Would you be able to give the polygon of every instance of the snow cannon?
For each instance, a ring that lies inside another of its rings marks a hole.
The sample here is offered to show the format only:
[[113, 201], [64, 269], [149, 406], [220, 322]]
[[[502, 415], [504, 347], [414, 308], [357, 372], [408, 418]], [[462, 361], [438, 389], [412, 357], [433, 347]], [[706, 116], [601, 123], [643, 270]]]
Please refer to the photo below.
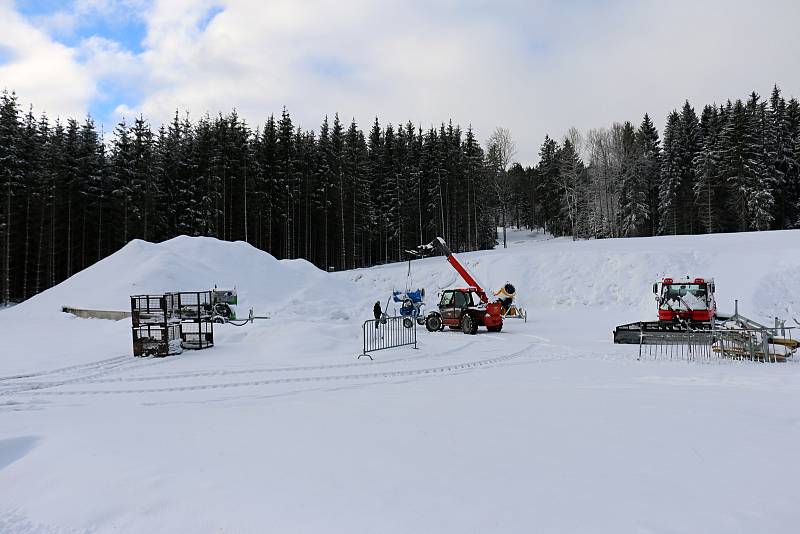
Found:
[[400, 316], [409, 319], [402, 321], [407, 328], [413, 326], [412, 320], [416, 319], [419, 324], [423, 324], [420, 311], [424, 303], [425, 292], [424, 288], [420, 288], [413, 291], [393, 291], [392, 298], [394, 302], [401, 303], [400, 312]]
[[503, 318], [521, 318], [525, 320], [527, 319], [526, 311], [514, 304], [514, 299], [516, 295], [516, 288], [512, 283], [506, 282], [500, 289], [493, 293], [494, 297], [498, 297], [498, 301], [501, 305], [501, 310]]
[[237, 320], [236, 309], [238, 302], [238, 294], [236, 288], [232, 289], [219, 289], [215, 286], [211, 293], [211, 305], [213, 312], [213, 321], [217, 323], [224, 323], [233, 320]]
[[510, 282], [506, 282], [499, 290], [493, 293], [494, 296], [498, 297], [498, 299], [501, 303], [505, 312], [509, 307], [513, 301], [516, 291], [515, 287]]

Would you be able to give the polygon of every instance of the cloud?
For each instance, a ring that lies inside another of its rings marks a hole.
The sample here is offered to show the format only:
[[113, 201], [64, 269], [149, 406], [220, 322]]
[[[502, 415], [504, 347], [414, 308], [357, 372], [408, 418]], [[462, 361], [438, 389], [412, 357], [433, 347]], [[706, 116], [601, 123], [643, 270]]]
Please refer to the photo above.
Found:
[[36, 113], [46, 112], [52, 117], [83, 117], [87, 112], [91, 100], [96, 94], [95, 81], [87, 68], [78, 61], [76, 51], [56, 42], [41, 30], [36, 28], [16, 12], [9, 2], [0, 2], [0, 49], [6, 51], [4, 61], [0, 66], [0, 88], [16, 91], [23, 105], [34, 103]]
[[[252, 124], [262, 123], [267, 115], [287, 106], [297, 125], [316, 130], [323, 116], [338, 112], [345, 122], [354, 117], [365, 129], [377, 115], [383, 123], [412, 121], [426, 127], [451, 119], [465, 127], [471, 123], [484, 141], [497, 125], [511, 129], [522, 163], [533, 163], [545, 133], [560, 139], [572, 125], [582, 129], [608, 126], [612, 121], [629, 120], [637, 124], [646, 111], [661, 126], [667, 113], [688, 98], [696, 106], [744, 96], [753, 89], [766, 93], [777, 82], [789, 94], [799, 96], [800, 74], [796, 66], [800, 42], [795, 26], [800, 17], [800, 4], [790, 0], [767, 1], [756, 9], [741, 0], [692, 2], [549, 0], [490, 2], [478, 0], [407, 1], [239, 0], [78, 0], [71, 10], [117, 17], [134, 16], [147, 25], [140, 51], [127, 49], [111, 36], [85, 36], [74, 50], [59, 50], [76, 69], [91, 79], [66, 81], [82, 88], [101, 87], [91, 97], [112, 100], [117, 114], [143, 114], [155, 123], [168, 120], [178, 107], [196, 116], [236, 110]], [[40, 96], [30, 97], [39, 106]]]
[[141, 57], [150, 88], [140, 101], [128, 105], [159, 121], [169, 117], [177, 106], [194, 114], [224, 112], [234, 107], [252, 122], [262, 122], [265, 115], [287, 105], [299, 125], [316, 129], [323, 115], [337, 113], [367, 126], [375, 116], [394, 123], [411, 120], [425, 127], [451, 119], [465, 126], [471, 123], [484, 140], [498, 124], [509, 128], [517, 142], [521, 161], [533, 163], [545, 133], [560, 139], [571, 125], [583, 129], [607, 126], [613, 121], [630, 120], [637, 124], [648, 111], [660, 125], [667, 112], [687, 98], [697, 105], [743, 96], [754, 88], [767, 92], [776, 81], [792, 93], [800, 84], [800, 73], [794, 68], [800, 42], [793, 27], [800, 14], [794, 1], [773, 2], [770, 9], [751, 10], [744, 2], [549, 2], [411, 2], [233, 1], [156, 1], [147, 15], [146, 51]]

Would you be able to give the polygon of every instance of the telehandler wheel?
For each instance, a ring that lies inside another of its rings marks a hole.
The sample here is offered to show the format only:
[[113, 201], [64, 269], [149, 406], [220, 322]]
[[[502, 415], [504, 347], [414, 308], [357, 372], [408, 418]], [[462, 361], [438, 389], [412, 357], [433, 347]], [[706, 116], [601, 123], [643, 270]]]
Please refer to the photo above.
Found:
[[440, 315], [436, 314], [432, 314], [427, 316], [425, 320], [425, 324], [426, 328], [429, 332], [433, 332], [438, 331], [442, 329], [442, 319]]
[[501, 332], [503, 324], [501, 322], [500, 324], [495, 326], [491, 326], [487, 327], [487, 330], [490, 332]]
[[404, 317], [402, 321], [403, 326], [406, 328], [411, 328], [414, 326], [414, 322], [412, 318], [410, 317]]
[[466, 312], [461, 319], [461, 329], [464, 334], [473, 335], [477, 333], [478, 328], [478, 324], [476, 320], [468, 314]]

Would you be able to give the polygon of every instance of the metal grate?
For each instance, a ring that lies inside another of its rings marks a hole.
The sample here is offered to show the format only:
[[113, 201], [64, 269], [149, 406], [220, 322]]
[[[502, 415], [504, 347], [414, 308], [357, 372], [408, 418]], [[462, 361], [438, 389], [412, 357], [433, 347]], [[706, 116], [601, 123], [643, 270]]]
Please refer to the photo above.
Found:
[[705, 330], [679, 332], [640, 331], [639, 358], [647, 357], [658, 359], [706, 360], [722, 358], [736, 360], [745, 360], [759, 362], [784, 362], [790, 359], [800, 344], [792, 339], [791, 332], [792, 328], [781, 325], [774, 328], [760, 327], [735, 327], [727, 326]]
[[185, 321], [181, 322], [181, 332], [180, 336], [182, 341], [182, 347], [188, 349], [192, 349], [196, 350], [208, 348], [214, 346], [213, 331], [213, 323], [210, 321]]

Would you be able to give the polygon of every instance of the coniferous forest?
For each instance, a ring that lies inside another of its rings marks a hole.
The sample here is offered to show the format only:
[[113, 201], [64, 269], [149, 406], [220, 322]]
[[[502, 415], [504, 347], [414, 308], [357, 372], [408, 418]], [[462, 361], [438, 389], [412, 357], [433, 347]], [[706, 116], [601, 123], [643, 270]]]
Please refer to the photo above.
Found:
[[456, 252], [494, 247], [498, 224], [543, 229], [557, 236], [596, 238], [800, 228], [800, 107], [796, 99], [785, 100], [776, 86], [767, 101], [753, 93], [744, 100], [706, 105], [698, 115], [689, 102], [668, 115], [662, 136], [646, 114], [637, 127], [628, 121], [583, 133], [572, 128], [560, 142], [546, 136], [539, 152], [540, 162], [532, 168], [513, 163], [514, 144], [506, 130], [498, 128], [483, 148], [474, 131], [450, 124], [424, 130], [412, 123], [396, 126], [374, 122], [366, 133], [355, 123], [325, 118], [317, 132], [296, 128], [287, 109], [253, 129], [234, 112], [193, 121], [177, 112], [171, 122], [156, 129], [142, 117], [120, 124], [104, 137], [91, 118], [55, 120], [22, 108], [16, 95], [5, 90], [0, 97], [0, 254], [0, 305], [22, 300], [54, 285], [136, 239], [159, 241], [183, 234], [245, 241], [280, 258], [305, 258], [321, 268], [341, 270], [404, 259], [404, 250], [442, 235]]

